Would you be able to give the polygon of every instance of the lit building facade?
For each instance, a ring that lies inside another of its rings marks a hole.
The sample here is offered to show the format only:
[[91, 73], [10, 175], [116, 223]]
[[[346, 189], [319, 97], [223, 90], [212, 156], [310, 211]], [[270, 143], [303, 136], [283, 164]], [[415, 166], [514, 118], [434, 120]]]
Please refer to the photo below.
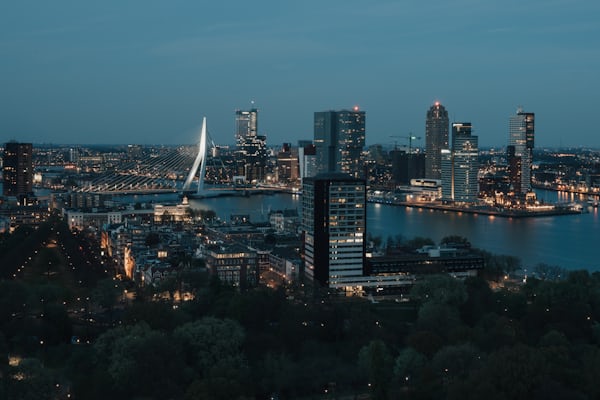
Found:
[[470, 122], [464, 123], [453, 123], [452, 128], [452, 148], [454, 160], [454, 201], [458, 202], [473, 203], [478, 202], [479, 188], [478, 177], [479, 165], [478, 136], [472, 134], [472, 126]]
[[246, 289], [258, 285], [259, 273], [257, 253], [237, 244], [229, 244], [231, 245], [213, 246], [205, 248], [206, 261], [206, 265], [211, 274], [216, 275], [221, 282], [231, 285], [240, 289]]
[[32, 194], [33, 188], [33, 173], [32, 150], [32, 143], [27, 143], [9, 142], [5, 144], [3, 160], [3, 196], [9, 196], [20, 197]]
[[240, 176], [244, 176], [247, 182], [263, 181], [265, 178], [268, 155], [268, 151], [266, 143], [266, 136], [262, 135], [258, 135], [258, 110], [254, 108], [248, 111], [236, 110], [236, 125], [235, 129], [236, 147], [236, 175]]
[[104, 225], [119, 224], [123, 221], [124, 217], [123, 218], [124, 211], [85, 212], [79, 210], [67, 209], [63, 211], [63, 217], [68, 225], [70, 230], [83, 230], [89, 228], [90, 226], [97, 227], [101, 227]]
[[236, 143], [240, 143], [240, 139], [251, 136], [257, 136], [258, 132], [258, 110], [254, 108], [250, 110], [236, 110], [235, 127], [235, 135]]
[[450, 202], [469, 203], [477, 202], [479, 193], [478, 174], [479, 169], [478, 150], [478, 137], [472, 134], [472, 125], [468, 122], [458, 122], [452, 124], [452, 149], [442, 149], [441, 154], [442, 176], [442, 200]]
[[287, 183], [292, 182], [296, 182], [299, 178], [299, 171], [298, 148], [292, 148], [291, 143], [284, 143], [281, 150], [277, 154], [277, 177], [278, 181]]
[[427, 113], [426, 119], [425, 136], [426, 145], [425, 164], [425, 177], [429, 179], [441, 179], [441, 149], [448, 149], [449, 139], [449, 124], [448, 113], [444, 106], [436, 101], [430, 108]]
[[357, 280], [362, 279], [364, 265], [366, 225], [366, 192], [365, 181], [342, 173], [323, 173], [311, 178], [304, 179], [302, 201], [302, 229], [304, 233], [304, 245], [305, 277], [329, 288], [343, 288], [355, 285]]
[[300, 179], [303, 179], [307, 177], [311, 177], [315, 176], [317, 172], [316, 149], [315, 145], [313, 144], [312, 140], [300, 140], [298, 143], [298, 155], [299, 163]]
[[441, 170], [441, 176], [442, 200], [446, 202], [452, 202], [454, 198], [453, 166], [453, 157], [451, 149], [442, 149], [440, 154]]
[[[508, 146], [514, 146], [514, 152], [511, 157], [515, 157], [514, 163], [520, 161], [520, 182], [510, 181], [516, 193], [526, 193], [531, 191], [531, 182], [535, 128], [535, 114], [523, 112], [522, 108], [518, 108], [516, 115], [510, 116], [509, 123], [509, 133]], [[512, 178], [517, 177], [519, 174], [513, 172], [511, 175]]]
[[316, 149], [318, 172], [340, 172], [348, 174], [356, 178], [364, 178], [364, 168], [361, 154], [365, 145], [365, 111], [360, 111], [358, 107], [354, 107], [353, 110], [314, 112], [314, 142]]
[[507, 148], [507, 162], [508, 166], [509, 186], [510, 184], [509, 190], [511, 190], [515, 193], [521, 193], [521, 174], [522, 170], [521, 163], [521, 157], [516, 155], [514, 145], [508, 145]]

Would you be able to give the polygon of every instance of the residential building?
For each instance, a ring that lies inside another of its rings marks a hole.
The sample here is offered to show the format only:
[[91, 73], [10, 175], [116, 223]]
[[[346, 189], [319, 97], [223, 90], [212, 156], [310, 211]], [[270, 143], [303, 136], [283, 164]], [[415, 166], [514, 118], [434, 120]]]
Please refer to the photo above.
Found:
[[33, 174], [32, 147], [32, 143], [20, 143], [12, 141], [5, 144], [3, 160], [3, 195], [21, 198], [32, 195], [33, 187]]
[[210, 272], [218, 277], [220, 281], [242, 289], [256, 286], [258, 284], [259, 276], [257, 253], [243, 246], [236, 244], [230, 244], [228, 245], [221, 245], [209, 246], [205, 248], [206, 265]]
[[286, 209], [282, 210], [277, 210], [269, 212], [269, 222], [271, 226], [277, 233], [288, 232], [296, 232], [297, 230], [299, 219], [298, 211], [295, 209]]
[[0, 225], [3, 225], [0, 230], [8, 228], [11, 232], [18, 227], [24, 225], [36, 226], [41, 224], [49, 219], [50, 213], [48, 205], [43, 203], [22, 205], [9, 204], [5, 203], [3, 207], [0, 208]]
[[468, 203], [473, 203], [477, 202], [479, 193], [478, 178], [479, 165], [478, 156], [478, 137], [472, 134], [472, 126], [470, 122], [457, 122], [452, 124], [452, 150], [444, 149], [441, 151], [442, 173], [442, 200], [449, 202]]
[[104, 205], [104, 196], [97, 193], [83, 192], [71, 192], [65, 195], [69, 197], [67, 199], [70, 208], [75, 209], [83, 209], [88, 210], [101, 207]]
[[298, 253], [293, 248], [287, 247], [275, 247], [269, 254], [269, 264], [272, 271], [278, 274], [288, 282], [295, 281], [298, 277], [298, 272], [300, 269], [301, 261]]
[[453, 155], [451, 149], [441, 149], [441, 180], [442, 196], [442, 200], [446, 202], [452, 202], [454, 198], [454, 194], [453, 169]]
[[90, 227], [100, 228], [104, 225], [119, 224], [125, 219], [123, 217], [124, 211], [118, 210], [105, 210], [83, 211], [75, 209], [63, 209], [62, 212], [63, 217], [71, 230], [84, 230]]
[[353, 285], [363, 274], [366, 240], [366, 195], [365, 180], [341, 173], [323, 173], [311, 178], [305, 178], [303, 182], [302, 211], [302, 229], [304, 233], [304, 247], [305, 277], [331, 288], [342, 288]]

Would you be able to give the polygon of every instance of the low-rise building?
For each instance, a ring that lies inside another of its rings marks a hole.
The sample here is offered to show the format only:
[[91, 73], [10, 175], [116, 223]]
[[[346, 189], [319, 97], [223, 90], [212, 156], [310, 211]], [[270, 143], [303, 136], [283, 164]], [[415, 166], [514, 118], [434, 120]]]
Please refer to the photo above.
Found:
[[10, 230], [12, 230], [21, 225], [31, 225], [36, 226], [44, 222], [49, 218], [50, 214], [48, 207], [40, 205], [34, 205], [32, 206], [4, 206], [0, 208], [0, 218], [4, 221], [2, 225], [6, 227]]
[[84, 230], [90, 227], [101, 227], [104, 225], [120, 224], [123, 220], [123, 211], [95, 210], [89, 211], [83, 211], [72, 209], [63, 209], [63, 216], [67, 222], [70, 229]]
[[288, 247], [275, 247], [269, 254], [269, 264], [272, 271], [280, 275], [285, 281], [290, 282], [297, 279], [302, 261], [301, 260], [300, 255], [296, 249]]
[[164, 223], [179, 222], [184, 221], [190, 218], [190, 208], [188, 204], [166, 205], [162, 205], [158, 204], [154, 206], [154, 223]]
[[239, 244], [224, 244], [205, 247], [204, 252], [206, 265], [210, 272], [218, 277], [223, 282], [242, 289], [257, 286], [259, 279], [258, 258], [256, 253]]
[[298, 211], [295, 209], [286, 209], [282, 210], [272, 211], [269, 215], [269, 222], [271, 226], [275, 231], [279, 233], [286, 232], [296, 232], [300, 222]]

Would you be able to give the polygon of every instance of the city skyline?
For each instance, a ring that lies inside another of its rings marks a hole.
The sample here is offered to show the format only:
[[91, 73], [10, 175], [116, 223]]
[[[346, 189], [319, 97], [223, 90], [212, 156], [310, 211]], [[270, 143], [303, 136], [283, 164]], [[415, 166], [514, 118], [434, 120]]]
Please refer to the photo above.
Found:
[[[235, 109], [258, 108], [261, 113], [261, 133], [267, 136], [270, 146], [311, 137], [314, 111], [344, 109], [357, 105], [369, 115], [366, 143], [392, 143], [390, 135], [424, 136], [423, 111], [437, 100], [447, 107], [450, 121], [472, 121], [482, 147], [505, 146], [507, 119], [519, 105], [538, 114], [536, 147], [577, 146], [600, 147], [600, 137], [595, 131], [595, 94], [600, 87], [600, 53], [597, 48], [599, 3], [563, 1], [491, 4], [462, 0], [457, 3], [402, 4], [382, 1], [370, 6], [356, 2], [305, 3], [243, 7], [243, 3], [214, 4], [139, 2], [123, 4], [109, 1], [96, 4], [9, 4], [0, 17], [0, 48], [3, 56], [0, 71], [4, 83], [0, 104], [0, 142], [17, 141], [63, 144], [195, 144], [203, 116], [208, 117], [209, 130], [217, 143], [233, 143]], [[424, 140], [413, 144], [423, 148]], [[468, 62], [453, 62], [466, 57]], [[245, 9], [242, 14], [230, 10]]]

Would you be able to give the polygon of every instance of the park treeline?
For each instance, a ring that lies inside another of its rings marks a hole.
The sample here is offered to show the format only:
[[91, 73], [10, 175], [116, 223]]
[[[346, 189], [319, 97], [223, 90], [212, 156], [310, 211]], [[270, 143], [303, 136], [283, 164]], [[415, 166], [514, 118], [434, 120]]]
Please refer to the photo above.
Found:
[[[18, 279], [6, 278], [0, 282], [0, 399], [46, 399], [65, 398], [86, 399], [395, 399], [600, 399], [600, 347], [600, 274], [577, 270], [555, 279], [527, 279], [526, 283], [511, 286], [493, 285], [485, 278], [475, 277], [460, 281], [445, 275], [430, 276], [418, 281], [407, 296], [411, 301], [377, 301], [331, 294], [324, 289], [301, 285], [238, 291], [203, 273], [191, 273], [193, 300], [180, 302], [173, 296], [139, 290], [135, 299], [125, 299], [122, 282], [80, 271], [69, 264], [73, 253], [79, 251], [79, 236], [57, 228], [51, 231], [64, 253], [44, 252], [31, 267], [35, 272]], [[100, 270], [83, 256], [81, 260], [90, 270]], [[19, 241], [24, 243], [37, 233], [31, 231]]]

